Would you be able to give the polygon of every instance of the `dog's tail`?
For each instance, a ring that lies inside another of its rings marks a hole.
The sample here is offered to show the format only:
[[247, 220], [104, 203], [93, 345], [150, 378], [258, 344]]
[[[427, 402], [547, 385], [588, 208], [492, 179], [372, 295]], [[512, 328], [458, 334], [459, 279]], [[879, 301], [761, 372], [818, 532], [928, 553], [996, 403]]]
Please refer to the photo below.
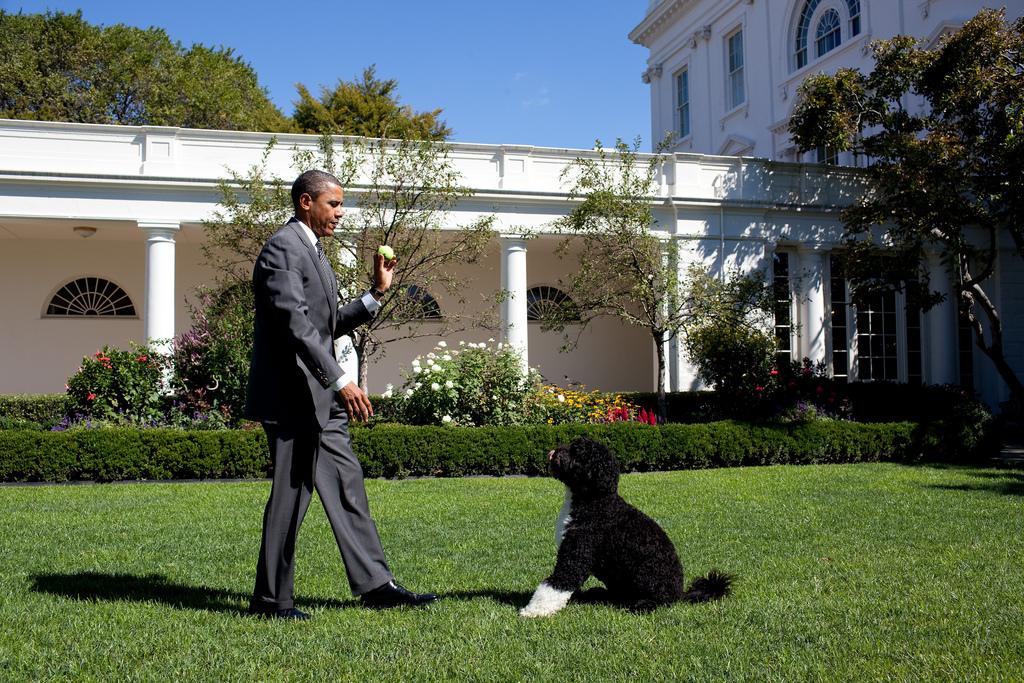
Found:
[[695, 578], [683, 595], [682, 600], [686, 602], [697, 603], [718, 600], [728, 595], [735, 580], [735, 576], [713, 568], [705, 577]]

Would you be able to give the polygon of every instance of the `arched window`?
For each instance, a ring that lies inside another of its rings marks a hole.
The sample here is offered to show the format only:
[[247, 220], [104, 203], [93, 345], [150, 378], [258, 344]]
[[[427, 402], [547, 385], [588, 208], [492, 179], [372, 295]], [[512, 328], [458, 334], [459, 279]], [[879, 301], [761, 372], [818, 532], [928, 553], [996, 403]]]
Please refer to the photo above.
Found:
[[[844, 4], [847, 15], [847, 40], [861, 33], [861, 17], [860, 0], [804, 0], [803, 4], [796, 23], [794, 39], [794, 69], [800, 69], [809, 63], [808, 44], [813, 20], [817, 19], [815, 26], [816, 59], [842, 43], [842, 19], [840, 12]], [[820, 13], [816, 12], [824, 2], [828, 5], [835, 5]]]
[[424, 320], [438, 320], [442, 318], [440, 308], [435, 298], [424, 289], [416, 285], [409, 285], [406, 290], [405, 295], [405, 305], [413, 307], [409, 317], [413, 319]]
[[574, 303], [569, 296], [557, 288], [546, 286], [538, 286], [528, 290], [526, 299], [527, 305], [527, 321], [541, 321], [557, 317], [571, 321], [580, 319]]
[[840, 20], [838, 12], [833, 9], [828, 9], [819, 20], [816, 29], [816, 56], [820, 57], [839, 46], [841, 42]]
[[67, 283], [56, 292], [48, 304], [45, 315], [57, 317], [83, 317], [87, 316], [108, 317], [136, 317], [136, 311], [131, 299], [123, 289], [108, 280], [97, 277], [82, 277]]

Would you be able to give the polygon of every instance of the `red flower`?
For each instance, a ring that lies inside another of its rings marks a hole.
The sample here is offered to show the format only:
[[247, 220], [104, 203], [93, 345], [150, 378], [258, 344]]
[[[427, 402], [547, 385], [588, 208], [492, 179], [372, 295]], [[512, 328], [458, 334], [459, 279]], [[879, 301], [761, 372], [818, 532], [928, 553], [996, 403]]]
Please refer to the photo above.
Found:
[[762, 386], [756, 386], [755, 389], [755, 391], [759, 392], [763, 391], [764, 387]]
[[94, 393], [91, 393], [87, 394], [86, 398], [88, 401], [92, 401], [96, 399], [96, 394]]
[[136, 360], [139, 362], [147, 362], [148, 360], [148, 356], [146, 355], [139, 355]]
[[779, 374], [778, 370], [773, 368], [770, 372], [770, 375], [775, 376], [776, 376]]

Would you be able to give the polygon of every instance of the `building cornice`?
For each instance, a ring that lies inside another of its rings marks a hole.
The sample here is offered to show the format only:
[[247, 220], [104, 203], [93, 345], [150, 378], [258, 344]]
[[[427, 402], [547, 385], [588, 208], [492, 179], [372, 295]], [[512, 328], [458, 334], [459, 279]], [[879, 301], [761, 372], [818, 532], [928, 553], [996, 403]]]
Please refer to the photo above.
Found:
[[[34, 217], [141, 220], [175, 214], [191, 226], [215, 212], [222, 183], [239, 188], [234, 178], [246, 175], [244, 170], [263, 163], [265, 178], [294, 178], [294, 151], [315, 151], [320, 141], [319, 136], [108, 125], [0, 120], [0, 217]], [[746, 157], [678, 153], [666, 157], [658, 175], [652, 203], [670, 206], [720, 206], [785, 212], [848, 203], [862, 183], [853, 173]], [[599, 158], [596, 151], [495, 144], [449, 143], [449, 160], [471, 194], [458, 202], [452, 212], [467, 215], [499, 214], [512, 223], [535, 226], [563, 213], [572, 200], [564, 173], [579, 158]], [[368, 176], [347, 182], [346, 190], [356, 197], [367, 189]], [[638, 167], [659, 158], [646, 152], [637, 156]], [[279, 143], [268, 156], [267, 145], [275, 137]]]
[[641, 23], [636, 26], [628, 35], [629, 39], [634, 43], [650, 48], [652, 38], [662, 30], [685, 6], [693, 4], [694, 0], [663, 0], [650, 11]]

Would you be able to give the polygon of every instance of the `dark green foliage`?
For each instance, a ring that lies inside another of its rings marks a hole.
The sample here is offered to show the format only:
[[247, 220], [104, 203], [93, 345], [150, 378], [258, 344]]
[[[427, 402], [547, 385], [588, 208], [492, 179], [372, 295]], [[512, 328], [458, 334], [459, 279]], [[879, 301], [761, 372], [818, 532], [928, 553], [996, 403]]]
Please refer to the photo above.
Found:
[[[651, 426], [629, 423], [512, 427], [418, 427], [388, 424], [352, 428], [353, 445], [368, 477], [499, 475], [517, 474], [538, 475], [547, 473], [546, 453], [556, 445], [587, 433], [615, 450], [625, 471], [647, 471], [794, 463], [798, 464], [873, 461], [919, 461], [927, 452], [919, 439], [931, 436], [911, 423], [869, 424], [823, 420], [796, 426], [761, 426], [726, 421], [706, 424]], [[0, 430], [0, 481], [39, 481], [267, 477], [269, 463], [266, 440], [261, 430], [190, 431], [158, 429], [105, 428], [49, 432], [34, 430]]]
[[68, 379], [67, 385], [73, 411], [94, 419], [138, 425], [152, 425], [163, 416], [163, 376], [167, 360], [151, 347], [133, 343], [129, 351], [105, 346], [90, 357], [84, 357], [77, 372]]
[[171, 126], [233, 130], [288, 131], [295, 127], [270, 101], [251, 67], [228, 48], [209, 48], [199, 44], [187, 48], [169, 38], [161, 28], [141, 29], [124, 25], [94, 26], [84, 21], [80, 13], [12, 14], [0, 10], [0, 117], [36, 120]]
[[59, 423], [71, 409], [73, 405], [70, 398], [67, 394], [22, 394], [8, 395], [0, 394], [0, 417], [11, 419], [25, 420], [48, 427]]
[[683, 325], [683, 344], [701, 379], [714, 387], [718, 393], [736, 399], [739, 403], [748, 405], [765, 401], [763, 390], [775, 361], [776, 341], [770, 331], [771, 291], [759, 274], [745, 275], [737, 271], [720, 278], [698, 266], [693, 266], [687, 272], [687, 298], [689, 315]]
[[299, 97], [294, 115], [295, 121], [302, 133], [322, 133], [383, 138], [433, 140], [438, 141], [446, 139], [452, 131], [440, 117], [441, 109], [416, 113], [410, 106], [399, 104], [396, 79], [377, 79], [375, 65], [363, 70], [362, 80], [347, 82], [341, 79], [333, 89], [322, 87], [319, 99], [314, 98], [304, 84], [297, 84]]
[[1004, 10], [985, 9], [957, 30], [929, 44], [904, 35], [871, 44], [876, 65], [869, 75], [850, 69], [809, 77], [802, 85], [788, 130], [802, 151], [825, 145], [838, 150], [849, 149], [869, 160], [865, 190], [843, 214], [848, 244], [844, 267], [854, 287], [855, 300], [893, 290], [906, 291], [908, 302], [925, 310], [951, 295], [963, 318], [970, 323], [977, 344], [995, 366], [1017, 406], [1024, 404], [1024, 385], [1004, 354], [1003, 320], [1006, 315], [993, 282], [1001, 260], [1024, 256], [1024, 63], [1024, 19], [1007, 23]]
[[245, 280], [230, 286], [223, 285], [217, 290], [202, 289], [198, 292], [199, 304], [192, 306], [193, 325], [190, 330], [175, 338], [172, 359], [174, 373], [172, 383], [179, 408], [189, 414], [205, 414], [218, 410], [230, 424], [237, 424], [241, 419], [245, 403], [253, 334], [254, 304], [251, 284]]
[[59, 432], [22, 430], [0, 430], [0, 481], [44, 481], [209, 478], [250, 478], [267, 476], [269, 460], [265, 436], [261, 430], [186, 431], [165, 429], [142, 430], [127, 428], [79, 429]]

